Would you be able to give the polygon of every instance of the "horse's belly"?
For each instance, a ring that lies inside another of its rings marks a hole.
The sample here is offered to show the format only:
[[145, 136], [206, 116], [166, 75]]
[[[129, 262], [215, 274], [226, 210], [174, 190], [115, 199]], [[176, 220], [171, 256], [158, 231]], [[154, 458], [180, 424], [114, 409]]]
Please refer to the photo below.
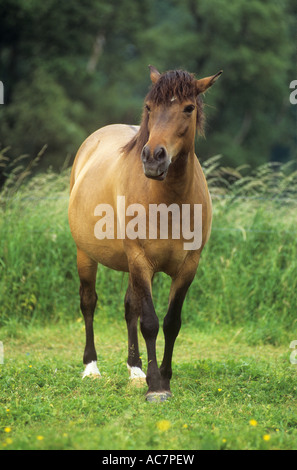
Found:
[[91, 259], [112, 269], [123, 271], [128, 271], [128, 264], [123, 245], [123, 240], [116, 237], [109, 233], [109, 237], [102, 237], [102, 233], [100, 233], [96, 225], [98, 222], [98, 218], [94, 214], [94, 208], [90, 209], [92, 205], [91, 203], [87, 203], [85, 208], [83, 202], [85, 198], [71, 195], [70, 199], [69, 214], [69, 224], [72, 235], [77, 247], [88, 255]]
[[[128, 263], [126, 255], [123, 249], [123, 244], [121, 240], [107, 240], [109, 239], [99, 240], [95, 239], [94, 241], [90, 242], [91, 236], [88, 237], [79, 235], [74, 237], [78, 248], [86, 253], [90, 258], [99, 263], [111, 269], [121, 271], [128, 272]], [[89, 240], [88, 242], [85, 240]]]
[[94, 248], [90, 254], [94, 260], [103, 265], [111, 269], [125, 272], [129, 271], [127, 259], [126, 254], [121, 250], [117, 250], [114, 244], [110, 246], [106, 243], [102, 245], [98, 243], [98, 245]]

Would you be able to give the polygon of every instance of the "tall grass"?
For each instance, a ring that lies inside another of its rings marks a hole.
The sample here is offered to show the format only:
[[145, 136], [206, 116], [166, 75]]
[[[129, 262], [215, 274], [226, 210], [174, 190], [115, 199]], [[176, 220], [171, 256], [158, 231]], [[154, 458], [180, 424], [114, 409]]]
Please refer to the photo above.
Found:
[[[220, 166], [220, 157], [215, 157], [204, 163], [204, 169], [213, 198], [214, 217], [212, 235], [203, 253], [197, 275], [191, 287], [184, 306], [183, 319], [184, 324], [196, 325], [202, 328], [233, 325], [244, 328], [251, 342], [270, 342], [274, 344], [288, 340], [296, 330], [297, 294], [297, 235], [296, 220], [297, 198], [297, 171], [293, 163], [263, 165], [252, 173], [246, 168], [231, 169]], [[10, 325], [15, 323], [52, 322], [72, 319], [79, 316], [78, 279], [76, 269], [76, 251], [69, 229], [67, 215], [69, 184], [69, 170], [64, 170], [58, 175], [50, 171], [28, 179], [21, 166], [12, 172], [0, 195], [0, 325]], [[98, 314], [119, 318], [123, 318], [123, 301], [127, 279], [124, 275], [99, 266], [97, 282], [98, 302]], [[162, 319], [166, 310], [170, 281], [165, 275], [159, 274], [154, 285], [154, 296], [157, 311]], [[0, 163], [5, 166], [5, 159], [0, 157]]]

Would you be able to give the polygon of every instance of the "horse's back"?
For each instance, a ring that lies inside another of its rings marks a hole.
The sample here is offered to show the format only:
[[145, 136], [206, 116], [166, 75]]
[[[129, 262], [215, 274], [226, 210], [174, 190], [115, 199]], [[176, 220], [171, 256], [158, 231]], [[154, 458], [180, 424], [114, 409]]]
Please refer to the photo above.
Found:
[[126, 125], [122, 124], [113, 124], [100, 128], [89, 136], [80, 147], [76, 155], [72, 168], [70, 189], [72, 189], [79, 176], [83, 172], [84, 174], [88, 170], [95, 170], [96, 166], [104, 167], [110, 165], [108, 164], [121, 156], [121, 148], [131, 140], [138, 130], [139, 126]]

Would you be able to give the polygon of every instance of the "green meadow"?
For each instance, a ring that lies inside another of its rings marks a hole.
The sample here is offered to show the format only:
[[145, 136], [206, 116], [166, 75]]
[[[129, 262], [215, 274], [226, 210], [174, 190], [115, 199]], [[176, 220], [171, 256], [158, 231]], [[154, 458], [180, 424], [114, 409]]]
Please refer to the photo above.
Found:
[[[184, 449], [297, 449], [297, 366], [292, 359], [294, 352], [289, 346], [297, 337], [297, 233], [296, 220], [297, 198], [297, 173], [292, 164], [263, 165], [256, 170], [221, 168], [219, 156], [205, 162], [204, 167], [213, 199], [214, 218], [211, 238], [202, 255], [199, 269], [184, 304], [182, 329], [176, 343], [173, 360], [172, 398], [164, 403], [146, 403], [145, 398], [146, 387], [135, 388], [130, 385], [126, 366], [127, 342], [123, 303], [128, 276], [99, 266], [97, 281], [98, 301], [95, 320], [95, 334], [101, 380], [81, 379], [85, 334], [79, 303], [75, 246], [69, 230], [67, 218], [69, 170], [64, 170], [59, 174], [49, 171], [25, 180], [27, 173], [15, 168], [0, 194], [0, 339], [4, 348], [4, 360], [0, 367], [0, 449], [84, 449], [156, 450]], [[170, 280], [160, 273], [154, 280], [154, 301], [161, 325], [166, 311]], [[161, 327], [157, 347], [160, 361], [164, 344]], [[145, 344], [141, 338], [141, 355], [146, 366]]]

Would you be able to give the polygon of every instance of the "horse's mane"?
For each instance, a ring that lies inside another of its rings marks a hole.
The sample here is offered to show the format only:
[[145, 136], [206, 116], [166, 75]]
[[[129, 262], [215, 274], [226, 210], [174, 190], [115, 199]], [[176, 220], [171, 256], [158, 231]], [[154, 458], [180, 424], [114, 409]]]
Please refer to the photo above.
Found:
[[[201, 96], [197, 95], [196, 80], [192, 74], [182, 70], [177, 70], [173, 71], [169, 71], [161, 75], [159, 79], [152, 87], [145, 99], [145, 103], [149, 101], [157, 105], [170, 105], [173, 97], [181, 102], [191, 99], [196, 100], [197, 110], [197, 117], [196, 121], [197, 125], [197, 129], [200, 134], [204, 134], [204, 121], [203, 102]], [[149, 137], [148, 126], [148, 113], [145, 107], [144, 108], [139, 131], [122, 149], [124, 153], [129, 153], [132, 149], [136, 148], [139, 153], [147, 142]]]

